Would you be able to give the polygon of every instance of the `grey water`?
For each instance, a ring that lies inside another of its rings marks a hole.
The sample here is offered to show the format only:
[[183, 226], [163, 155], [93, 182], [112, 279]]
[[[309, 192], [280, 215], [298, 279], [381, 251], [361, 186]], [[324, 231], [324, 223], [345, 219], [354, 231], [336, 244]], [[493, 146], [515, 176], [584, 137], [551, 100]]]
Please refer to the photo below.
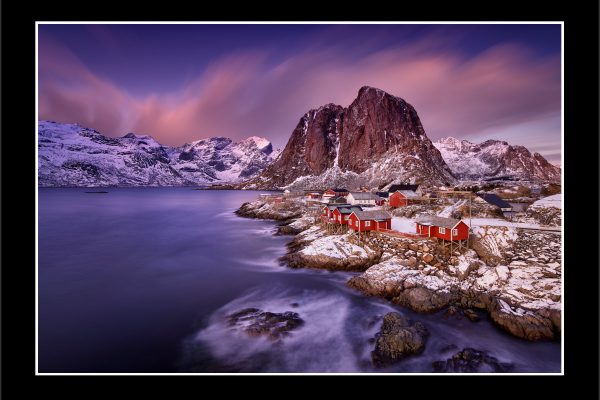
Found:
[[[39, 188], [38, 341], [39, 372], [127, 373], [170, 372], [432, 372], [432, 362], [446, 359], [465, 346], [486, 351], [501, 362], [512, 363], [514, 372], [560, 372], [561, 350], [559, 341], [531, 342], [513, 337], [493, 325], [485, 314], [479, 322], [444, 317], [444, 311], [432, 314], [418, 314], [381, 299], [364, 296], [344, 285], [353, 273], [289, 269], [278, 262], [292, 237], [275, 235], [275, 222], [240, 218], [233, 213], [243, 202], [255, 199], [259, 192], [243, 191], [201, 191], [188, 188], [110, 188], [101, 196], [85, 193], [86, 189]], [[383, 370], [373, 368], [370, 359], [374, 336], [380, 327], [381, 316], [391, 310], [423, 323], [431, 333], [424, 352]], [[271, 312], [295, 311], [306, 323], [276, 345], [267, 339], [248, 336], [224, 325], [224, 315], [248, 307], [255, 307]]]

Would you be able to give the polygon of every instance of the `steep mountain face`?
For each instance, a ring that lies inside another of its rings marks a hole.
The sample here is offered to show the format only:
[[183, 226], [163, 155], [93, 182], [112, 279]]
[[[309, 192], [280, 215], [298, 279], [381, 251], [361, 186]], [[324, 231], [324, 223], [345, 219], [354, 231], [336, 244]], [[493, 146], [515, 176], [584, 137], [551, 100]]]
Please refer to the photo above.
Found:
[[365, 86], [360, 89], [357, 98], [346, 108], [333, 104], [329, 104], [308, 112], [299, 121], [280, 157], [258, 177], [242, 184], [246, 188], [306, 188], [314, 186], [345, 185], [352, 189], [360, 186], [383, 187], [393, 183], [402, 183], [406, 182], [442, 185], [453, 183], [455, 179], [438, 151], [427, 137], [415, 109], [402, 99], [375, 88]]
[[107, 137], [92, 129], [85, 128], [75, 124], [63, 124], [42, 120], [39, 124], [38, 157], [39, 162], [38, 173], [40, 186], [170, 186], [193, 185], [211, 183], [238, 182], [258, 175], [277, 155], [269, 141], [263, 138], [251, 137], [236, 144], [231, 139], [219, 137], [201, 140], [178, 147], [163, 146], [151, 137], [138, 135], [131, 133], [119, 138]]
[[465, 140], [448, 137], [433, 143], [439, 150], [455, 176], [463, 180], [490, 180], [495, 178], [533, 181], [560, 182], [561, 174], [561, 169], [551, 164], [542, 156], [538, 153], [531, 153], [527, 148], [517, 145], [513, 146], [504, 141], [488, 140], [480, 144], [475, 144]]

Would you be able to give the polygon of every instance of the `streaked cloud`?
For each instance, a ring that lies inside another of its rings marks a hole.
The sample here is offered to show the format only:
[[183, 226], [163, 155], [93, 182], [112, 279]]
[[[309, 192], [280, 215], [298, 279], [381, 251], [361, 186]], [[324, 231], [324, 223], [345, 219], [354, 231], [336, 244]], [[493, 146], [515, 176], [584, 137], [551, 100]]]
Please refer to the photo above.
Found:
[[540, 153], [557, 162], [560, 158], [560, 60], [558, 56], [535, 57], [525, 46], [509, 43], [495, 46], [473, 56], [442, 46], [437, 38], [429, 36], [410, 44], [385, 48], [359, 57], [344, 46], [312, 44], [302, 51], [275, 61], [268, 59], [272, 54], [267, 49], [249, 49], [232, 52], [215, 60], [199, 75], [182, 87], [141, 97], [134, 96], [105, 77], [95, 73], [74, 54], [50, 38], [40, 38], [40, 83], [39, 102], [40, 118], [68, 122], [76, 122], [114, 136], [131, 131], [151, 135], [164, 144], [176, 145], [210, 136], [226, 136], [239, 139], [252, 135], [266, 136], [278, 147], [284, 146], [300, 117], [308, 110], [330, 102], [346, 106], [355, 98], [359, 88], [364, 85], [374, 86], [405, 99], [415, 107], [429, 137], [433, 140], [446, 136], [464, 137], [468, 139], [503, 138], [511, 143], [525, 145], [535, 151], [538, 144], [546, 147]]

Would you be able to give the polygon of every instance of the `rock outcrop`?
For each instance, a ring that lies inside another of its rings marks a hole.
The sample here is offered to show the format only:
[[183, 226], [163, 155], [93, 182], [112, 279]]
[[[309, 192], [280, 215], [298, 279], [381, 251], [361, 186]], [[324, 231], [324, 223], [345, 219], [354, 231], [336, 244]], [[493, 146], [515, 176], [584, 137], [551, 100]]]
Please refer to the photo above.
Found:
[[289, 335], [291, 331], [297, 329], [305, 322], [299, 317], [298, 313], [293, 312], [275, 313], [265, 311], [255, 308], [247, 308], [227, 316], [227, 322], [230, 327], [235, 327], [241, 330], [250, 336], [258, 337], [263, 336], [271, 340], [275, 341]]
[[512, 364], [499, 362], [497, 358], [491, 356], [486, 352], [470, 348], [466, 348], [455, 354], [450, 359], [433, 362], [432, 366], [434, 372], [453, 373], [467, 373], [504, 372], [510, 372], [513, 368]]
[[376, 367], [383, 367], [395, 363], [408, 356], [422, 352], [425, 346], [429, 331], [419, 322], [413, 323], [395, 311], [384, 315], [382, 326], [380, 332], [376, 334], [375, 347], [372, 353], [372, 361]]

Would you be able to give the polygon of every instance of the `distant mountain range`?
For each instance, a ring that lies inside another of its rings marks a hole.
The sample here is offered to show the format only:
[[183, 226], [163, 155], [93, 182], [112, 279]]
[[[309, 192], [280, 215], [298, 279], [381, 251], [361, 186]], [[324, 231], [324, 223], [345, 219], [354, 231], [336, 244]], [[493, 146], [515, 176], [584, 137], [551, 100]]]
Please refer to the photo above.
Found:
[[435, 147], [440, 151], [443, 158], [457, 178], [463, 180], [489, 180], [500, 179], [554, 182], [560, 182], [561, 169], [551, 164], [542, 156], [538, 153], [531, 153], [526, 147], [509, 145], [506, 141], [488, 140], [480, 144], [475, 144], [465, 140], [448, 137], [434, 142]]
[[282, 152], [274, 151], [269, 140], [254, 136], [237, 143], [223, 136], [204, 139], [177, 147], [164, 146], [149, 136], [130, 134], [117, 138], [107, 137], [94, 130], [77, 125], [43, 121], [39, 122], [39, 186], [170, 186], [216, 184], [231, 184], [238, 189], [299, 189], [344, 186], [354, 190], [364, 186], [383, 189], [397, 183], [413, 183], [436, 186], [448, 186], [464, 180], [484, 181], [503, 180], [545, 182], [560, 182], [561, 170], [537, 153], [532, 153], [523, 146], [511, 146], [507, 142], [491, 140], [478, 144], [449, 137], [433, 142], [427, 137], [416, 110], [404, 100], [375, 88], [364, 86], [359, 90], [357, 98], [346, 108], [331, 103], [312, 110], [302, 116]]
[[278, 154], [266, 138], [252, 137], [237, 143], [228, 138], [216, 137], [200, 140], [178, 147], [163, 146], [150, 136], [131, 133], [117, 138], [107, 137], [94, 130], [74, 124], [63, 124], [42, 120], [39, 124], [38, 153], [39, 167], [38, 166], [39, 186], [174, 186], [197, 185], [221, 182], [237, 182], [254, 177], [264, 170]]

